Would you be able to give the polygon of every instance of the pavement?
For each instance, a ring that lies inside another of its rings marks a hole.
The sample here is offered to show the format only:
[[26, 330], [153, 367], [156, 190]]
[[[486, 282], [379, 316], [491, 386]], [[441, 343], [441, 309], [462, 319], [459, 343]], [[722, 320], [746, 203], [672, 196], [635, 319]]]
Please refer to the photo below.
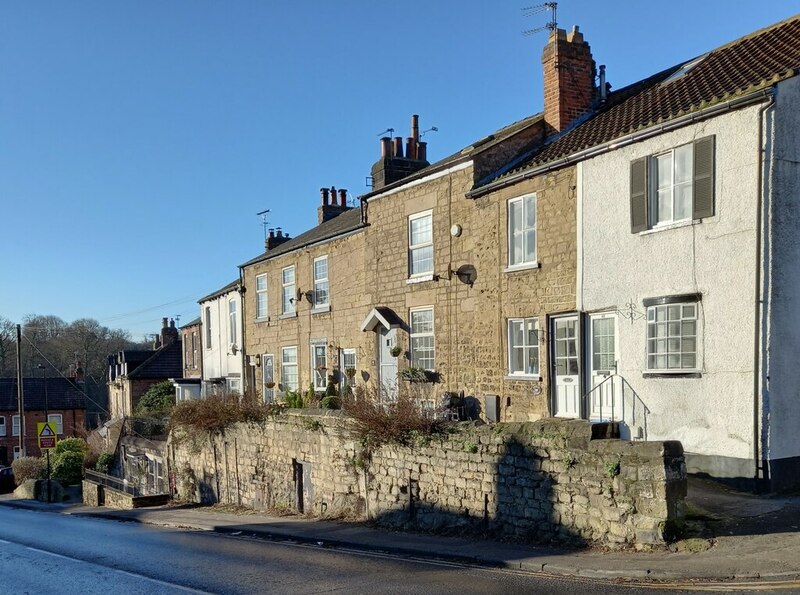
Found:
[[682, 581], [739, 582], [743, 585], [768, 582], [800, 588], [800, 496], [784, 497], [759, 496], [729, 490], [715, 483], [692, 478], [689, 485], [688, 505], [689, 535], [666, 550], [643, 552], [593, 549], [573, 550], [481, 539], [474, 537], [454, 537], [384, 530], [364, 523], [309, 519], [302, 516], [270, 516], [254, 512], [231, 511], [225, 507], [167, 506], [123, 511], [68, 502], [48, 504], [32, 500], [14, 499], [13, 495], [0, 496], [0, 505], [64, 514], [85, 516], [179, 528], [210, 531], [239, 536], [285, 540], [325, 547], [335, 547], [533, 572], [601, 579], [678, 582]]

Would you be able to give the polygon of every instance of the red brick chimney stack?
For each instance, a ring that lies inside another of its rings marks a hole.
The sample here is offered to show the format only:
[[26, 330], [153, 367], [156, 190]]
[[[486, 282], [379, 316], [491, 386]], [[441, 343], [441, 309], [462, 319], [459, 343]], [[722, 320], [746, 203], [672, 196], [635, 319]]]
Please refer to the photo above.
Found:
[[347, 205], [347, 189], [337, 189], [334, 185], [329, 188], [320, 188], [321, 200], [321, 204], [318, 208], [318, 224], [321, 224], [339, 215], [349, 209]]
[[566, 129], [582, 116], [591, 110], [595, 97], [595, 84], [596, 69], [589, 45], [576, 25], [568, 35], [562, 28], [552, 31], [542, 54], [542, 60], [544, 75], [544, 119], [552, 132], [560, 132]]

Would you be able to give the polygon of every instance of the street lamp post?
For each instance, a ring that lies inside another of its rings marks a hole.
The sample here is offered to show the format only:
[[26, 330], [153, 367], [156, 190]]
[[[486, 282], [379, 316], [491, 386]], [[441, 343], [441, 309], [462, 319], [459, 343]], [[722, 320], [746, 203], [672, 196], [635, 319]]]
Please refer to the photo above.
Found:
[[[44, 416], [46, 427], [49, 427], [48, 395], [46, 375], [46, 368], [43, 364], [39, 364], [38, 368], [42, 370], [42, 376], [44, 388], [45, 406]], [[47, 473], [47, 502], [51, 503], [51, 493], [50, 478], [51, 474], [50, 459], [50, 448], [46, 449]]]

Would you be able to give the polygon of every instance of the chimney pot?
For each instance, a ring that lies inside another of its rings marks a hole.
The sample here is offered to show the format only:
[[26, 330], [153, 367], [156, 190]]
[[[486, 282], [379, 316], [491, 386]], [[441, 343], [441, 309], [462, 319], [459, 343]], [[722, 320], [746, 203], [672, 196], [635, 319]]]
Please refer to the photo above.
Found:
[[347, 191], [346, 189], [339, 189], [339, 198], [340, 206], [342, 207], [346, 207]]
[[417, 160], [422, 161], [427, 161], [427, 143], [424, 141], [419, 141], [417, 148]]
[[402, 137], [394, 137], [394, 149], [393, 156], [396, 158], [403, 158], [403, 141]]
[[328, 203], [329, 188], [320, 188], [321, 199], [322, 205], [327, 205]]
[[419, 141], [419, 115], [411, 115], [411, 136], [415, 142], [415, 143]]
[[391, 138], [387, 137], [383, 137], [380, 139], [381, 147], [381, 159], [385, 159], [391, 156]]
[[163, 317], [162, 320], [162, 328], [167, 328], [168, 326], [168, 319], [167, 317]]
[[409, 159], [415, 159], [415, 153], [416, 143], [413, 137], [406, 137], [406, 157]]

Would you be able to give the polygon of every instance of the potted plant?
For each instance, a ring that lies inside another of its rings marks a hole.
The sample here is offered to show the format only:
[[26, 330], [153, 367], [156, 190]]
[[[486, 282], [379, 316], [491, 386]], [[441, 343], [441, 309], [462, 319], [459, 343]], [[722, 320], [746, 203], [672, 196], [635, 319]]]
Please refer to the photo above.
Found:
[[269, 389], [273, 389], [274, 388], [276, 383], [273, 381], [268, 381], [264, 383], [265, 387]]
[[438, 379], [438, 372], [415, 367], [410, 367], [400, 371], [400, 378], [405, 381], [412, 382], [436, 382]]
[[402, 348], [396, 345], [390, 349], [390, 354], [394, 357], [399, 357], [402, 352]]
[[352, 380], [355, 377], [356, 373], [356, 369], [354, 368], [346, 368], [345, 370], [345, 374], [347, 378]]

